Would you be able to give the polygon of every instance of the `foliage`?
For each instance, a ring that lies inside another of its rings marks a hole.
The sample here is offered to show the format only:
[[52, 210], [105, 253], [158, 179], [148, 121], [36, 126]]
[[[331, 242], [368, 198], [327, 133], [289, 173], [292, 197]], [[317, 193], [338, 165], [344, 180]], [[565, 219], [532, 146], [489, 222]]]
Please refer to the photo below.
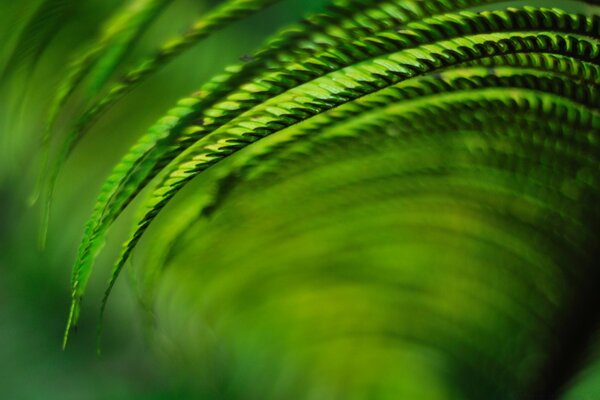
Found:
[[[599, 316], [600, 294], [596, 289], [599, 209], [600, 23], [596, 0], [564, 2], [561, 8], [532, 7], [521, 1], [516, 9], [494, 0], [337, 0], [327, 9], [275, 34], [259, 50], [205, 83], [198, 91], [180, 100], [141, 137], [116, 165], [104, 183], [85, 229], [72, 275], [72, 301], [64, 341], [79, 321], [80, 307], [96, 259], [114, 223], [138, 196], [142, 200], [134, 225], [115, 264], [101, 305], [101, 315], [117, 278], [151, 226], [157, 225], [142, 264], [135, 262], [134, 280], [156, 345], [187, 366], [196, 390], [207, 398], [315, 399], [410, 398], [430, 399], [481, 398], [557, 398], [588, 364]], [[169, 1], [138, 1], [118, 12], [99, 39], [75, 58], [51, 105], [43, 142], [48, 151], [56, 133], [55, 122], [86, 75], [89, 104], [81, 108], [50, 163], [44, 205], [47, 216], [58, 174], [77, 143], [106, 110], [142, 81], [201, 39], [276, 2], [272, 0], [228, 0], [203, 16], [180, 37], [163, 44], [155, 54], [108, 83], [129, 49]], [[35, 55], [44, 44], [41, 39], [31, 46]], [[36, 13], [24, 33], [36, 27]], [[39, 35], [45, 41], [52, 24]]]

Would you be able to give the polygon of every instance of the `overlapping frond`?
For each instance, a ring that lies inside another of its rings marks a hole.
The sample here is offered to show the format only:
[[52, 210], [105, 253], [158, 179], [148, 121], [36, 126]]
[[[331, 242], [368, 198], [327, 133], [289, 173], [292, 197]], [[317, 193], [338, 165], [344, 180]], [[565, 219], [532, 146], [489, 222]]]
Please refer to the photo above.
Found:
[[[111, 106], [136, 86], [174, 58], [204, 38], [233, 22], [265, 8], [279, 0], [228, 0], [192, 24], [183, 35], [165, 42], [155, 54], [141, 61], [129, 70], [115, 83], [108, 88], [107, 92], [85, 109], [65, 138], [60, 151], [50, 169], [48, 180], [43, 227], [45, 231], [55, 183], [61, 168], [76, 144], [85, 134], [96, 119]], [[146, 1], [117, 16], [114, 24], [108, 26], [106, 33], [96, 46], [82, 55], [75, 63], [73, 68], [58, 92], [51, 111], [44, 141], [47, 147], [52, 135], [54, 122], [68, 97], [78, 85], [92, 65], [96, 65], [95, 74], [92, 81], [92, 87], [98, 89], [103, 85], [127, 47], [151, 20], [168, 2], [163, 1]], [[102, 59], [94, 60], [103, 51], [107, 52]], [[123, 26], [123, 31], [119, 32], [118, 26]], [[114, 35], [118, 37], [111, 40]]]
[[[386, 231], [400, 235], [402, 244], [412, 239], [396, 227], [411, 227], [423, 240], [482, 247], [474, 262], [479, 269], [487, 259], [506, 285], [481, 300], [490, 304], [472, 307], [479, 314], [490, 308], [499, 332], [519, 327], [528, 318], [538, 321], [535, 334], [523, 335], [516, 345], [550, 350], [546, 356], [521, 365], [516, 372], [507, 367], [517, 361], [514, 352], [501, 353], [486, 343], [464, 339], [481, 327], [478, 318], [468, 316], [466, 325], [453, 327], [458, 316], [436, 297], [430, 304], [412, 291], [388, 294], [397, 301], [414, 304], [444, 322], [421, 325], [414, 331], [394, 325], [395, 318], [373, 317], [375, 326], [410, 341], [424, 340], [419, 329], [440, 329], [444, 336], [426, 343], [449, 356], [466, 376], [475, 376], [482, 384], [472, 398], [504, 388], [510, 396], [555, 395], [568, 372], [549, 385], [542, 372], [568, 357], [555, 344], [564, 337], [578, 335], [585, 344], [591, 329], [541, 333], [557, 321], [571, 321], [558, 304], [574, 305], [593, 296], [584, 282], [597, 274], [590, 266], [590, 245], [597, 241], [600, 108], [600, 17], [532, 7], [473, 12], [478, 7], [498, 2], [481, 0], [385, 1], [339, 0], [330, 9], [276, 35], [246, 62], [228, 68], [191, 96], [181, 100], [130, 149], [105, 181], [85, 230], [72, 275], [72, 302], [65, 339], [78, 320], [80, 304], [96, 257], [114, 221], [147, 185], [153, 187], [114, 267], [102, 305], [102, 311], [122, 268], [155, 218], [188, 183], [210, 169], [214, 171], [200, 195], [191, 198], [153, 250], [141, 284], [151, 298], [161, 269], [179, 256], [173, 251], [175, 244], [195, 239], [198, 248], [232, 252], [214, 263], [224, 268], [239, 261], [242, 277], [220, 275], [211, 266], [206, 273], [216, 280], [200, 284], [213, 298], [237, 310], [235, 303], [252, 284], [261, 286], [259, 266], [298, 265], [289, 255], [290, 246], [305, 244], [315, 264], [327, 269], [333, 252], [353, 251], [342, 247], [364, 232], [369, 235], [358, 247], [379, 255], [377, 240], [389, 240]], [[57, 169], [94, 119], [158, 67], [216, 29], [269, 5], [272, 1], [229, 1], [206, 17], [180, 39], [161, 48], [158, 54], [134, 69], [82, 114], [58, 158]], [[475, 277], [474, 267], [449, 265], [459, 282], [463, 273], [473, 277], [471, 294], [487, 286]], [[356, 293], [371, 298], [387, 311], [393, 306], [367, 288], [352, 286]], [[429, 257], [400, 244], [387, 243], [413, 255], [421, 266]], [[267, 258], [264, 251], [285, 231], [291, 243], [277, 244]], [[227, 316], [222, 319], [228, 335], [243, 323]], [[77, 76], [58, 97], [58, 110], [77, 82]], [[317, 309], [288, 322], [323, 317]], [[257, 317], [250, 308], [239, 311], [243, 320]], [[327, 371], [337, 380], [345, 370], [340, 366]], [[503, 257], [516, 267], [499, 273]], [[423, 276], [424, 282], [401, 283], [410, 286], [437, 285]], [[346, 301], [361, 314], [361, 305], [349, 297]], [[274, 199], [279, 201], [277, 210], [265, 211]], [[384, 289], [392, 289], [357, 267]], [[582, 284], [582, 296], [568, 291]], [[496, 333], [486, 331], [484, 337], [494, 342]], [[311, 295], [329, 297], [317, 287]], [[307, 282], [285, 282], [298, 289]], [[482, 359], [489, 368], [476, 370]], [[321, 248], [319, 243], [328, 243], [334, 250]], [[531, 340], [536, 334], [543, 338], [538, 344]], [[381, 356], [392, 369], [399, 366]], [[253, 213], [267, 220], [260, 225]], [[468, 390], [459, 383], [451, 390]], [[450, 260], [460, 259], [454, 248]], [[401, 280], [420, 274], [414, 270]], [[496, 310], [495, 300], [507, 310]], [[251, 230], [256, 238], [245, 242]], [[570, 269], [568, 259], [580, 266]], [[598, 1], [573, 2], [598, 5]], [[275, 391], [264, 398], [278, 398]]]

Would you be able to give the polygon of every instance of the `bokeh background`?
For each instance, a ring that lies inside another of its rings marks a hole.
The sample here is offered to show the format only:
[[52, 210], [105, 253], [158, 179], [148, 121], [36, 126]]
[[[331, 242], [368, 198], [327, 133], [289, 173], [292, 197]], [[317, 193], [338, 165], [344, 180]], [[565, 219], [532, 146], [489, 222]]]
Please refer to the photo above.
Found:
[[[218, 33], [181, 56], [139, 87], [101, 119], [74, 153], [59, 180], [56, 200], [53, 205], [46, 248], [42, 251], [37, 244], [40, 216], [39, 206], [30, 207], [28, 203], [39, 169], [40, 157], [39, 142], [52, 96], [75, 50], [95, 40], [106, 18], [127, 2], [111, 0], [85, 0], [75, 2], [69, 15], [38, 59], [28, 59], [2, 78], [0, 85], [0, 384], [3, 399], [155, 399], [188, 398], [176, 374], [169, 374], [150, 353], [141, 333], [139, 313], [125, 279], [118, 285], [110, 311], [107, 315], [103, 357], [96, 357], [95, 338], [99, 302], [119, 240], [128, 229], [126, 216], [115, 230], [98, 265], [99, 276], [90, 284], [90, 295], [85, 299], [81, 327], [64, 353], [60, 345], [68, 310], [70, 273], [84, 225], [103, 180], [123, 154], [142, 133], [180, 98], [196, 90], [211, 76], [256, 49], [265, 38], [279, 28], [296, 21], [306, 12], [320, 9], [325, 2], [320, 0], [284, 2]], [[217, 5], [219, 1], [177, 0], [154, 23], [124, 61], [117, 74], [154, 51], [159, 44], [179, 34], [205, 11]], [[35, 0], [21, 2], [0, 0], [0, 67], [4, 64], [19, 35], [19, 20], [27, 17]], [[58, 125], [59, 130], [68, 127], [68, 114]], [[75, 106], [84, 99], [73, 98]]]
[[[130, 212], [119, 220], [98, 262], [98, 273], [90, 285], [89, 294], [84, 301], [80, 328], [64, 353], [60, 347], [69, 301], [69, 276], [83, 228], [101, 184], [113, 165], [140, 135], [180, 98], [198, 89], [209, 77], [253, 51], [266, 37], [310, 12], [324, 9], [327, 0], [289, 0], [222, 31], [191, 49], [140, 86], [104, 116], [77, 148], [60, 177], [52, 210], [47, 246], [41, 250], [37, 244], [40, 216], [39, 206], [29, 206], [28, 202], [39, 170], [39, 142], [52, 94], [64, 73], [73, 51], [95, 39], [105, 20], [125, 1], [113, 0], [83, 0], [76, 2], [45, 50], [37, 57], [30, 56], [19, 66], [7, 68], [6, 61], [19, 35], [20, 21], [27, 17], [35, 0], [0, 0], [0, 71], [4, 70], [0, 86], [0, 397], [13, 400], [27, 399], [166, 399], [189, 398], [185, 383], [179, 380], [177, 371], [164, 365], [145, 344], [138, 308], [125, 278], [117, 285], [105, 323], [104, 354], [97, 358], [95, 351], [95, 334], [100, 298], [119, 244], [129, 229]], [[220, 2], [204, 0], [176, 0], [156, 21], [130, 53], [117, 73], [154, 50], [158, 44], [180, 33], [198, 14]], [[576, 10], [565, 1], [529, 1], [530, 5], [565, 5]], [[68, 127], [68, 114], [59, 121], [58, 130]], [[592, 388], [600, 388], [598, 380], [592, 379], [585, 384]], [[72, 102], [75, 106], [85, 99], [76, 96]]]

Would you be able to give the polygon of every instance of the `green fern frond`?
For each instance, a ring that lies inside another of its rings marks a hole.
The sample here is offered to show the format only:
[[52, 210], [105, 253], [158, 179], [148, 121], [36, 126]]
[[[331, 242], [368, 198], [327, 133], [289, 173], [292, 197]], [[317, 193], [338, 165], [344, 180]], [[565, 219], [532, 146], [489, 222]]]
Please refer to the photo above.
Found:
[[[205, 16], [195, 21], [183, 35], [164, 43], [154, 55], [140, 62], [109, 88], [107, 93], [91, 104], [77, 120], [74, 127], [65, 138], [57, 157], [50, 169], [42, 225], [42, 238], [47, 228], [49, 210], [55, 185], [62, 166], [75, 146], [97, 118], [113, 104], [119, 100], [128, 92], [172, 59], [198, 42], [218, 30], [236, 21], [265, 8], [279, 0], [229, 0]], [[78, 59], [59, 90], [51, 109], [44, 142], [45, 147], [49, 146], [55, 121], [69, 96], [76, 88], [90, 68], [95, 64], [95, 70], [91, 70], [92, 78], [92, 87], [95, 91], [102, 86], [128, 47], [168, 2], [165, 0], [160, 1], [147, 1], [123, 12], [115, 17], [115, 22], [108, 25], [106, 33], [96, 46]], [[106, 52], [102, 58], [95, 60], [101, 52]], [[118, 38], [110, 38], [117, 34]], [[34, 194], [34, 199], [38, 196]]]
[[[385, 86], [371, 87], [382, 82], [386, 85], [398, 77], [384, 77], [393, 73], [405, 79], [424, 73], [428, 69], [446, 67], [457, 62], [496, 55], [525, 52], [521, 47], [531, 46], [526, 53], [545, 52], [561, 54], [575, 50], [575, 59], [578, 51], [575, 43], [562, 44], [563, 38], [554, 37], [555, 43], [541, 43], [524, 33], [520, 37], [505, 35], [505, 43], [498, 37], [476, 37], [492, 31], [520, 31], [552, 28], [575, 34], [591, 34], [599, 22], [595, 19], [588, 19], [548, 10], [540, 10], [537, 15], [529, 10], [514, 11], [444, 16], [423, 21], [414, 31], [406, 29], [398, 33], [386, 32], [365, 41], [368, 45], [357, 41], [345, 52], [342, 46], [336, 47], [337, 55], [327, 51], [323, 56], [305, 60], [303, 64], [293, 62], [244, 87], [239, 94], [232, 94], [223, 102], [204, 112], [205, 118], [200, 118], [201, 126], [186, 129], [188, 133], [174, 144], [175, 151], [167, 148], [168, 159], [160, 158], [156, 162], [160, 167], [171, 160], [190, 144], [214, 130], [225, 130], [221, 125], [254, 106], [267, 112], [266, 117], [285, 125], [281, 115], [269, 115], [267, 108], [273, 104], [286, 104], [285, 98], [292, 99], [304, 95], [303, 103], [297, 107], [291, 103], [292, 110], [275, 110], [276, 114], [287, 113], [298, 116], [304, 114], [309, 116], [348, 101], [345, 96], [358, 97]], [[148, 217], [143, 218], [138, 233], [132, 234], [131, 245], [126, 247], [116, 270], [115, 277], [142, 232], [160, 209], [174, 193], [198, 172], [203, 163], [205, 168], [217, 162], [210, 156], [201, 163], [172, 172], [174, 178], [155, 191], [155, 204], [148, 207]], [[103, 195], [97, 205], [95, 217], [90, 221], [101, 224], [96, 228], [89, 228], [80, 250], [80, 258], [73, 281], [74, 288], [85, 287], [91, 262], [90, 256], [104, 239], [95, 240], [106, 232], [107, 226], [102, 226], [105, 199], [112, 200], [112, 196]], [[371, 65], [363, 69], [357, 68], [345, 73], [334, 70], [343, 71], [344, 66], [388, 52], [412, 47], [416, 49], [407, 51], [407, 59], [395, 65], [392, 59], [370, 61]], [[175, 127], [178, 115], [190, 116], [190, 107], [201, 105], [203, 101], [196, 99], [182, 100], [182, 106], [160, 122], [156, 129], [160, 134]], [[114, 215], [106, 220], [112, 221], [140, 188], [128, 185], [125, 190], [125, 201], [109, 209]], [[144, 143], [142, 152], [139, 148], [133, 150], [139, 155], [133, 160], [129, 157], [120, 165], [131, 165], [144, 160], [155, 139], [150, 139], [150, 144]], [[457, 53], [465, 58], [456, 60], [445, 55], [464, 47], [480, 50], [482, 54]], [[332, 83], [333, 78], [352, 87], [355, 93], [340, 93], [343, 89], [339, 86], [338, 93], [327, 93], [328, 88], [334, 88], [338, 83]], [[460, 36], [471, 35], [480, 40], [481, 50]], [[142, 170], [138, 179], [144, 185], [157, 171], [149, 174]], [[285, 91], [285, 82], [292, 86], [298, 85], [295, 91], [291, 89], [283, 99], [276, 95]], [[589, 44], [580, 58], [594, 60], [594, 54], [586, 54], [587, 50], [591, 51], [593, 45]], [[422, 43], [426, 43], [439, 38], [441, 45], [423, 45], [421, 51], [417, 46]], [[493, 42], [516, 47], [510, 52]], [[265, 104], [255, 105], [259, 98], [269, 98]], [[296, 123], [305, 118], [290, 118], [288, 124]], [[245, 116], [247, 120], [259, 120], [263, 116]], [[106, 186], [112, 191], [115, 185], [111, 179]], [[326, 97], [331, 97], [331, 105], [323, 105]], [[253, 138], [239, 138], [242, 142], [251, 143]], [[318, 78], [313, 82], [301, 85], [313, 76]], [[325, 73], [336, 74], [335, 77], [319, 77]], [[581, 37], [582, 46], [592, 40]], [[125, 172], [125, 179], [138, 171]], [[326, 82], [329, 87], [324, 90], [319, 82]], [[206, 146], [206, 155], [215, 153]], [[369, 77], [369, 68], [375, 69], [375, 73]], [[81, 294], [77, 288], [74, 298], [78, 298]], [[190, 156], [202, 159], [202, 153]], [[384, 62], [391, 62], [391, 67], [386, 68]], [[357, 81], [353, 81], [352, 73], [357, 74]], [[453, 29], [449, 30], [445, 25], [451, 23]], [[553, 33], [548, 33], [548, 39], [552, 41]], [[244, 146], [234, 145], [228, 147], [234, 149]], [[124, 174], [118, 170], [113, 176]], [[259, 129], [245, 126], [244, 129]], [[452, 37], [460, 37], [452, 42]], [[422, 58], [421, 54], [430, 51]], [[185, 168], [194, 172], [185, 172]]]
[[[273, 364], [259, 357], [290, 358], [289, 368], [306, 372], [313, 366], [334, 389], [346, 381], [353, 362], [344, 350], [355, 349], [357, 360], [378, 364], [377, 372], [435, 381], [429, 388], [399, 387], [389, 378], [381, 392], [437, 398], [548, 398], [556, 395], [577, 366], [557, 343], [575, 334], [578, 346], [586, 346], [598, 318], [578, 319], [567, 312], [598, 297], [587, 280], [598, 275], [590, 261], [597, 239], [600, 145], [600, 16], [574, 14], [557, 9], [529, 7], [506, 9], [493, 0], [338, 0], [328, 9], [274, 35], [250, 58], [208, 81], [199, 91], [183, 99], [144, 134], [115, 167], [103, 185], [85, 229], [72, 274], [71, 307], [63, 344], [79, 319], [80, 305], [96, 258], [114, 222], [147, 186], [151, 189], [114, 266], [101, 305], [101, 319], [110, 294], [128, 259], [157, 217], [194, 178], [203, 177], [198, 192], [183, 201], [135, 277], [147, 314], [156, 298], [176, 298], [175, 305], [197, 301], [189, 311], [190, 322], [179, 321], [168, 327], [183, 341], [197, 333], [184, 325], [205, 317], [241, 357], [225, 367], [243, 391], [273, 373]], [[97, 117], [154, 71], [205, 36], [274, 2], [270, 0], [229, 0], [127, 74], [79, 115], [51, 171], [48, 202], [58, 173], [71, 150]], [[167, 3], [148, 1], [138, 21], [124, 24], [123, 36], [101, 42], [83, 57], [57, 95], [49, 127], [85, 73], [91, 73], [96, 87], [103, 86], [126, 48], [133, 44], [145, 25]], [[428, 347], [462, 374], [440, 366], [411, 370], [410, 365], [428, 365], [423, 348], [404, 358], [388, 358], [386, 341]], [[365, 372], [341, 392], [361, 398], [378, 378]], [[401, 276], [393, 273], [392, 254], [399, 252], [416, 261]], [[515, 349], [495, 349], [507, 332], [518, 332], [524, 321], [534, 321], [511, 344]], [[277, 399], [295, 383], [281, 382], [282, 388], [269, 386], [262, 398]], [[273, 351], [260, 349], [261, 333], [273, 328]], [[346, 364], [322, 365], [324, 353], [345, 358]], [[520, 362], [518, 349], [531, 348], [538, 358]], [[427, 250], [443, 248], [450, 255], [437, 259]], [[497, 287], [485, 282], [483, 268], [497, 279]], [[173, 274], [171, 293], [159, 292]], [[575, 5], [600, 5], [596, 0], [570, 2]], [[301, 387], [297, 395], [309, 397], [311, 387]], [[479, 382], [474, 388], [463, 382], [466, 376]], [[203, 268], [192, 268], [184, 259], [200, 262]], [[227, 388], [226, 398], [236, 398], [235, 388]], [[216, 350], [201, 347], [194, 348], [202, 355]], [[364, 347], [352, 336], [365, 334]], [[431, 276], [421, 267], [435, 263]], [[471, 264], [462, 261], [461, 252], [467, 253]], [[256, 359], [257, 371], [245, 364]], [[306, 352], [291, 350], [306, 345]], [[400, 307], [408, 316], [393, 312]], [[484, 6], [497, 10], [477, 11]]]
[[[452, 65], [457, 59], [464, 61], [485, 55], [504, 54], [525, 49], [532, 52], [553, 50], [560, 52], [575, 50], [574, 56], [592, 61], [599, 56], [592, 50], [599, 45], [591, 38], [569, 36], [570, 43], [553, 33], [541, 34], [536, 37], [516, 32], [509, 35], [495, 34], [493, 38], [484, 34], [472, 36], [469, 41], [462, 39], [452, 39], [403, 51], [381, 59], [370, 60], [352, 70], [333, 72], [279, 96], [273, 97], [256, 107], [254, 112], [242, 116], [239, 122], [225, 124], [193, 146], [188, 157], [180, 162], [154, 192], [150, 201], [146, 206], [147, 212], [126, 244], [115, 266], [107, 295], [126, 260], [146, 229], [158, 213], [179, 190], [195, 176], [224, 158], [253, 142], [336, 106], [341, 105], [375, 90], [379, 90], [393, 83], [416, 76], [443, 66]], [[262, 92], [262, 87], [257, 84], [253, 87]], [[302, 104], [295, 100], [302, 97]]]
[[[91, 46], [83, 51], [73, 62], [57, 91], [49, 112], [44, 134], [42, 138], [42, 150], [43, 154], [37, 184], [29, 200], [30, 204], [34, 204], [38, 199], [49, 162], [50, 147], [56, 120], [69, 98], [89, 74], [89, 87], [87, 98], [94, 96], [106, 82], [114, 70], [119, 64], [126, 52], [141, 35], [154, 18], [158, 16], [171, 0], [132, 0], [126, 7], [119, 11], [115, 15], [106, 25], [100, 38]], [[45, 205], [42, 218], [40, 237], [40, 246], [44, 247], [48, 223], [50, 202], [48, 198]], [[52, 175], [57, 175], [59, 166], [56, 172]], [[54, 181], [49, 184], [54, 187]]]
[[56, 120], [65, 103], [88, 73], [93, 76], [90, 85], [91, 89], [88, 96], [94, 95], [104, 84], [127, 50], [139, 37], [144, 31], [147, 26], [162, 10], [171, 0], [133, 0], [124, 8], [116, 13], [112, 19], [106, 25], [98, 40], [76, 58], [59, 87], [56, 96], [50, 109], [44, 142], [49, 140]]
[[[424, 77], [420, 83], [410, 81], [385, 95], [371, 96], [360, 104], [352, 103], [330, 116], [323, 115], [320, 121], [308, 126], [299, 125], [285, 132], [286, 137], [274, 144], [267, 144], [252, 152], [243, 155], [225, 172], [220, 172], [214, 184], [216, 189], [203, 194], [202, 198], [195, 196], [188, 200], [186, 206], [179, 205], [177, 216], [161, 232], [160, 240], [145, 259], [139, 279], [142, 302], [148, 310], [160, 271], [177, 252], [172, 249], [199, 219], [206, 218], [219, 209], [241, 182], [250, 181], [256, 191], [276, 180], [291, 179], [296, 175], [306, 181], [306, 171], [320, 164], [340, 162], [337, 150], [344, 149], [346, 155], [343, 159], [350, 165], [367, 149], [373, 150], [419, 143], [419, 133], [428, 132], [427, 141], [455, 134], [461, 131], [492, 133], [488, 140], [510, 138], [518, 145], [528, 144], [527, 157], [540, 157], [540, 146], [549, 146], [548, 153], [555, 157], [566, 149], [565, 158], [578, 161], [593, 167], [599, 161], [598, 156], [582, 160], [575, 151], [585, 149], [588, 142], [585, 132], [592, 134], [597, 127], [591, 121], [598, 123], [598, 113], [590, 114], [584, 106], [598, 106], [598, 94], [591, 91], [576, 94], [578, 86], [571, 81], [561, 79], [557, 85], [540, 73], [542, 81], [538, 82], [535, 74], [512, 75], [510, 70], [494, 72], [498, 75], [485, 75], [485, 69], [457, 72], [460, 89], [453, 83], [440, 78]], [[525, 88], [539, 92], [539, 86], [557, 94], [544, 104], [539, 102], [525, 103], [527, 91], [501, 96], [486, 95], [493, 86], [504, 88]], [[565, 112], [562, 107], [568, 106], [578, 114], [577, 121], [566, 121], [562, 118]], [[572, 92], [575, 102], [566, 102], [559, 94]], [[336, 187], [340, 199], [344, 198], [345, 192]], [[584, 132], [578, 138], [573, 131], [575, 125], [578, 132]], [[542, 136], [552, 137], [543, 142], [538, 139]], [[357, 166], [357, 171], [373, 169]], [[459, 93], [445, 95], [453, 89]], [[361, 113], [368, 114], [360, 122]], [[451, 117], [461, 115], [457, 122]], [[499, 132], [499, 127], [505, 127], [506, 131]], [[358, 201], [354, 192], [352, 201]], [[469, 85], [475, 90], [469, 93]], [[375, 107], [379, 111], [370, 113]]]

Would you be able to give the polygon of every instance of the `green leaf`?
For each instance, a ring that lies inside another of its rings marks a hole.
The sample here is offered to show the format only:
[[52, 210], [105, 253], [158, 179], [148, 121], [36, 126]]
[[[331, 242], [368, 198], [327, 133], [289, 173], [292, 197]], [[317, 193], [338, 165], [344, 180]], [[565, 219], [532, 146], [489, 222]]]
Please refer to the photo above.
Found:
[[[483, 53], [487, 56], [515, 52], [523, 48], [533, 51], [556, 51], [560, 53], [575, 49], [575, 55], [588, 59], [596, 55], [586, 52], [593, 47], [579, 46], [574, 42], [563, 48], [560, 37], [550, 33], [537, 36], [545, 39], [539, 41], [532, 36], [515, 34], [509, 35], [496, 34], [493, 39], [485, 34], [474, 36], [468, 41], [463, 39], [454, 39], [403, 51], [381, 59], [373, 59], [347, 71], [342, 70], [293, 89], [282, 95], [273, 97], [257, 107], [253, 113], [245, 114], [238, 122], [224, 125], [192, 147], [186, 159], [180, 160], [174, 169], [160, 184], [145, 207], [147, 211], [125, 245], [113, 272], [106, 298], [127, 258], [149, 225], [158, 213], [181, 188], [195, 176], [246, 145], [317, 114], [365, 95], [367, 90], [374, 91], [389, 85], [425, 72], [429, 69], [450, 65], [456, 62], [455, 57], [463, 61], [474, 58], [480, 58]], [[89, 277], [89, 265], [79, 264], [75, 267], [84, 271], [77, 276]], [[304, 99], [301, 104], [296, 102], [301, 95]], [[586, 43], [588, 39], [581, 38], [581, 43]], [[310, 101], [319, 103], [307, 106]], [[479, 49], [483, 51], [479, 54], [475, 53]]]
[[[97, 93], [121, 61], [126, 52], [144, 32], [147, 27], [160, 13], [171, 0], [132, 0], [121, 10], [117, 11], [113, 17], [106, 25], [100, 37], [97, 41], [80, 53], [72, 63], [58, 89], [50, 107], [48, 118], [42, 140], [42, 150], [43, 154], [37, 183], [29, 202], [33, 205], [38, 199], [49, 162], [50, 145], [55, 127], [56, 120], [70, 97], [88, 75], [91, 83], [87, 95], [91, 97]], [[43, 209], [43, 216], [41, 225], [40, 240], [41, 247], [44, 246], [47, 231], [50, 202], [49, 197]], [[56, 178], [52, 178], [51, 186], [53, 187]]]
[[[106, 94], [89, 106], [77, 120], [73, 129], [68, 134], [63, 143], [56, 159], [50, 166], [42, 222], [42, 239], [45, 235], [55, 184], [62, 167], [76, 143], [80, 140], [91, 125], [101, 114], [133, 88], [175, 57], [212, 33], [227, 26], [231, 23], [243, 18], [270, 5], [279, 0], [228, 0], [207, 15], [195, 21], [183, 35], [164, 43], [154, 55], [142, 61], [136, 66], [130, 69], [119, 81], [111, 86]], [[66, 77], [66, 82], [58, 96], [51, 111], [45, 143], [50, 140], [54, 121], [66, 99], [83, 76], [80, 69], [76, 68], [70, 77]], [[143, 12], [134, 14], [135, 18], [126, 18], [132, 31], [136, 31], [134, 26], [143, 27], [145, 18], [136, 19], [140, 16], [152, 16], [144, 8]], [[110, 51], [103, 62], [114, 63], [114, 52], [122, 55], [125, 48], [117, 44], [109, 47]], [[135, 39], [128, 29], [124, 35], [125, 40], [129, 42]], [[159, 11], [160, 3], [150, 3], [150, 10]], [[81, 60], [86, 64], [88, 55]]]
[[[233, 126], [230, 131], [223, 129], [221, 133], [217, 131], [215, 141], [207, 140], [199, 150], [192, 153], [188, 160], [182, 160], [176, 170], [172, 172], [154, 192], [150, 202], [146, 207], [147, 211], [125, 245], [113, 271], [112, 277], [104, 299], [104, 304], [124, 264], [135, 246], [151, 222], [168, 202], [187, 182], [207, 168], [213, 165], [221, 159], [228, 156], [239, 148], [245, 146], [248, 141], [252, 142], [262, 136], [266, 136], [270, 133], [253, 134], [251, 137], [247, 132], [243, 136], [239, 127], [249, 128], [256, 132], [263, 130], [269, 133], [269, 124], [268, 119], [271, 115], [279, 117], [291, 109], [281, 108], [281, 104], [288, 104], [297, 112], [298, 103], [279, 100], [277, 109], [269, 104], [264, 106], [263, 110], [268, 116], [266, 122], [262, 124], [255, 123], [262, 117], [255, 116], [250, 117], [237, 126]], [[535, 41], [527, 42], [528, 36], [523, 36], [524, 43], [516, 40], [517, 46], [535, 46]], [[339, 101], [341, 89], [331, 85], [334, 89], [335, 99], [329, 96], [328, 100]], [[309, 93], [319, 93], [318, 87], [323, 89], [323, 85], [316, 85], [305, 91]], [[490, 43], [488, 37], [484, 36], [482, 43]], [[328, 96], [324, 91], [318, 100], [324, 100], [324, 96]], [[360, 78], [366, 79], [367, 75], [361, 73]], [[278, 123], [277, 128], [270, 128], [275, 131], [281, 129]], [[440, 46], [446, 50], [449, 43]], [[290, 119], [290, 125], [299, 121]], [[294, 93], [287, 98], [293, 98], [298, 95]], [[327, 84], [332, 84], [335, 79], [330, 79]], [[513, 36], [509, 40], [518, 39]], [[432, 50], [428, 54], [436, 54]], [[410, 63], [417, 62], [414, 58]], [[402, 72], [407, 73], [409, 69]], [[356, 86], [351, 88], [356, 90]]]
[[[226, 389], [214, 388], [208, 372], [205, 397], [241, 398], [261, 386], [261, 399], [280, 399], [288, 396], [358, 398], [369, 395], [385, 398], [557, 398], [565, 383], [576, 373], [600, 316], [598, 312], [581, 312], [600, 299], [594, 283], [600, 275], [593, 261], [597, 244], [600, 144], [600, 17], [570, 14], [561, 10], [529, 7], [505, 9], [495, 1], [339, 0], [325, 12], [278, 33], [246, 61], [209, 80], [196, 94], [181, 100], [131, 148], [106, 179], [86, 226], [72, 274], [72, 301], [63, 346], [76, 323], [94, 262], [113, 223], [147, 185], [153, 186], [113, 268], [101, 306], [101, 320], [111, 292], [127, 260], [156, 218], [194, 178], [201, 178], [195, 192], [179, 201], [137, 272], [136, 282], [148, 323], [152, 323], [154, 303], [186, 309], [162, 325], [179, 344], [194, 343], [183, 357], [199, 363], [189, 368], [216, 364], [215, 376], [224, 377]], [[215, 26], [198, 25], [194, 35], [182, 37], [131, 73], [81, 115], [58, 157], [56, 172], [93, 120], [143, 78], [205, 34], [268, 4], [248, 1], [227, 3], [206, 18]], [[215, 355], [222, 341], [233, 356]], [[575, 6], [599, 4], [598, 0], [571, 2]], [[497, 11], [457, 11], [487, 7]]]

